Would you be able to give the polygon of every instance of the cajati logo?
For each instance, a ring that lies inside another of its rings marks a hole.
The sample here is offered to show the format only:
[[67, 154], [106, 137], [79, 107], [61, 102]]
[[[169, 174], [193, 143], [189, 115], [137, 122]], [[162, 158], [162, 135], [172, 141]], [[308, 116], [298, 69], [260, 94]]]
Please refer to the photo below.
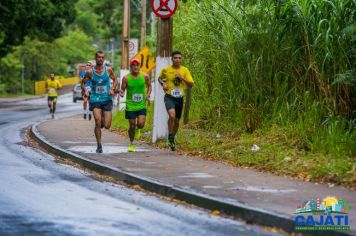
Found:
[[295, 230], [350, 230], [348, 214], [350, 207], [343, 199], [338, 199], [335, 197], [325, 197], [324, 199], [316, 198], [308, 201], [304, 201], [296, 207], [295, 215]]

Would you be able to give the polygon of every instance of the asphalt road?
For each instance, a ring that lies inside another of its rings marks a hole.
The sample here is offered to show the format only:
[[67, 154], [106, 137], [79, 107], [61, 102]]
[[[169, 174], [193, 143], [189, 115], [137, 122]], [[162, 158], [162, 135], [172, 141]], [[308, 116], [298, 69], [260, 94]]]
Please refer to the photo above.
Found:
[[[243, 221], [232, 220], [213, 215], [204, 210], [193, 208], [163, 200], [157, 197], [119, 185], [96, 180], [91, 174], [68, 165], [60, 164], [50, 155], [27, 145], [25, 131], [30, 125], [50, 118], [46, 104], [46, 98], [16, 102], [0, 102], [0, 235], [163, 235], [272, 235], [259, 226], [246, 225]], [[59, 96], [57, 118], [73, 115], [81, 112], [81, 101], [73, 105], [71, 94]]]

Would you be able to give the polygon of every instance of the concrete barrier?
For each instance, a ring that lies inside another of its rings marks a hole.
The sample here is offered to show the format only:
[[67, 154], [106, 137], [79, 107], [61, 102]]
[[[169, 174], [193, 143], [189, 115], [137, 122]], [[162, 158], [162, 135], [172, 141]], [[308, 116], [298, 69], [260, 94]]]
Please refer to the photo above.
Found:
[[[78, 77], [71, 77], [65, 78], [62, 76], [57, 76], [56, 79], [58, 79], [62, 85], [63, 86], [70, 85], [74, 85], [80, 82]], [[47, 92], [45, 88], [45, 81], [47, 80], [42, 80], [44, 81], [36, 81], [35, 84], [35, 95], [41, 95], [46, 93]]]

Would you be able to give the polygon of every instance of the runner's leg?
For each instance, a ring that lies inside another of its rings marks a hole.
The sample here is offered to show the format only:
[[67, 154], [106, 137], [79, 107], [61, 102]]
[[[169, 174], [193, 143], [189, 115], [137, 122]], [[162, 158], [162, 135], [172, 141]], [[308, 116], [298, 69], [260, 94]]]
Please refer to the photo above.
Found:
[[48, 100], [49, 113], [52, 113], [52, 101], [50, 100]]
[[128, 148], [128, 151], [131, 152], [135, 152], [135, 145], [133, 143], [135, 137], [136, 123], [136, 119], [128, 119], [129, 123], [129, 127], [128, 132], [130, 140], [130, 144]]
[[129, 123], [128, 135], [129, 135], [130, 140], [131, 144], [134, 140], [136, 125], [136, 119], [128, 119]]
[[176, 135], [179, 128], [179, 124], [180, 120], [179, 118], [175, 118], [174, 123], [173, 132], [173, 136], [175, 136]]
[[168, 128], [169, 134], [174, 134], [175, 121], [176, 117], [176, 113], [175, 109], [170, 109], [166, 112], [168, 112], [169, 119], [168, 120]]
[[55, 100], [52, 100], [51, 105], [51, 109], [49, 110], [53, 111], [51, 113], [51, 118], [54, 119], [54, 115], [55, 109], [56, 105], [55, 107], [56, 103]]
[[108, 129], [111, 127], [112, 115], [112, 111], [105, 111], [103, 112], [104, 114], [104, 122], [103, 120], [104, 124], [104, 126], [107, 130]]
[[138, 115], [137, 119], [137, 123], [135, 133], [135, 139], [138, 140], [141, 138], [141, 131], [143, 128], [145, 124], [146, 115]]
[[144, 127], [145, 123], [146, 116], [144, 115], [139, 115], [137, 118], [137, 127], [138, 129], [142, 129]]
[[97, 143], [98, 148], [102, 146], [101, 143], [101, 126], [102, 110], [98, 108], [94, 108], [93, 111], [94, 118], [95, 122], [95, 127], [94, 131]]
[[52, 109], [53, 115], [55, 113], [56, 109], [56, 101], [53, 101], [52, 104]]
[[88, 100], [87, 113], [89, 117], [88, 120], [89, 118], [89, 122], [90, 121], [92, 117], [92, 113], [89, 108], [90, 106], [90, 97], [89, 95]]
[[175, 149], [174, 136], [175, 135], [174, 131], [175, 127], [176, 113], [175, 109], [169, 109], [168, 112], [169, 119], [168, 120], [168, 128], [169, 132], [168, 139], [169, 145], [172, 151], [176, 150]]
[[178, 98], [175, 102], [175, 116], [173, 128], [173, 136], [175, 136], [177, 134], [179, 126], [179, 122], [182, 114], [183, 108], [183, 98], [179, 99]]
[[87, 114], [88, 100], [88, 96], [87, 98], [84, 94], [83, 97], [83, 107], [84, 113], [83, 118], [86, 119], [87, 118]]

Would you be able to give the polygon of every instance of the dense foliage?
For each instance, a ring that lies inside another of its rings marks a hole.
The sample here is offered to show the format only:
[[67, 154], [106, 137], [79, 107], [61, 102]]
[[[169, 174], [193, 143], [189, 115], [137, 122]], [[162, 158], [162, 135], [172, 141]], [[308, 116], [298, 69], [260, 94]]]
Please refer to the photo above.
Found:
[[355, 14], [356, 4], [354, 0], [332, 0], [328, 1], [314, 0], [294, 0], [276, 1], [210, 0], [202, 1], [192, 0], [180, 6], [179, 14], [175, 17], [174, 30], [175, 39], [174, 46], [184, 51], [186, 64], [192, 70], [197, 82], [194, 91], [193, 112], [209, 127], [229, 130], [238, 128], [242, 131], [268, 130], [271, 126], [276, 125], [288, 130], [291, 136], [297, 136], [296, 147], [305, 150], [313, 150], [342, 155], [356, 155], [356, 119], [355, 36]]
[[26, 36], [27, 36], [41, 40], [51, 41], [61, 36], [65, 26], [72, 22], [75, 18], [75, 14], [76, 12], [74, 6], [76, 1], [68, 0], [35, 0], [31, 1], [17, 0], [2, 0], [0, 6], [0, 56], [5, 55], [11, 48], [11, 46], [21, 44]]
[[[107, 54], [106, 58], [110, 60], [114, 59], [114, 67], [118, 70], [120, 63], [120, 58], [122, 26], [123, 2], [106, 0], [99, 1], [95, 0], [57, 1], [58, 0], [28, 1], [19, 0], [15, 1], [2, 1], [0, 5], [0, 95], [9, 93], [13, 94], [21, 92], [21, 78], [23, 72], [26, 93], [33, 93], [33, 87], [34, 81], [41, 80], [44, 76], [48, 76], [50, 71], [54, 71], [58, 74], [66, 76], [75, 73], [76, 65], [92, 59], [95, 51], [99, 49], [104, 50]], [[140, 37], [140, 21], [141, 17], [140, 6], [140, 1], [131, 1], [131, 37]], [[112, 58], [112, 49], [114, 53]]]

